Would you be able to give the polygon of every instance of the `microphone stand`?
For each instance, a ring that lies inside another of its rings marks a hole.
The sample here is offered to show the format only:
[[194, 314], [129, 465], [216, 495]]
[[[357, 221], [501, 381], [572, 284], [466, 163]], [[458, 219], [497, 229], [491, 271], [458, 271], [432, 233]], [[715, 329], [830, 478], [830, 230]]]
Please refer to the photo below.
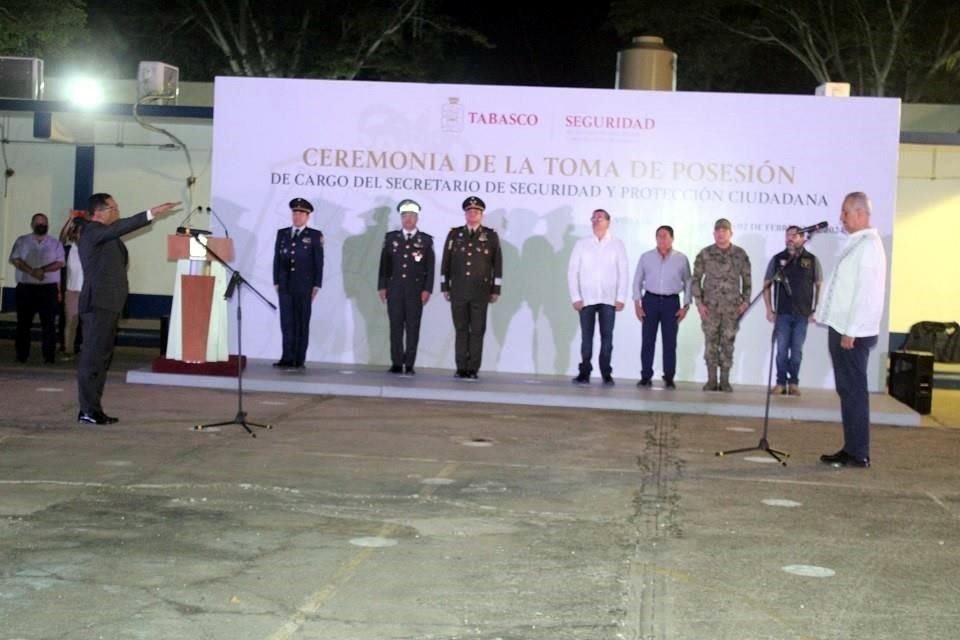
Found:
[[243, 427], [253, 438], [257, 437], [250, 427], [256, 427], [270, 430], [274, 425], [251, 422], [247, 420], [247, 414], [243, 408], [243, 388], [242, 384], [243, 374], [242, 327], [242, 315], [241, 292], [244, 285], [252, 291], [265, 303], [275, 311], [277, 307], [268, 300], [240, 274], [240, 272], [232, 267], [211, 249], [206, 245], [204, 245], [208, 254], [227, 269], [231, 275], [224, 298], [229, 300], [236, 291], [237, 298], [236, 309], [238, 351], [237, 356], [237, 379], [238, 385], [237, 392], [238, 408], [236, 416], [231, 420], [195, 425], [194, 430], [203, 430], [209, 428], [237, 424]]
[[[774, 359], [774, 351], [776, 347], [776, 319], [775, 317], [771, 334], [771, 344], [768, 368], [768, 374], [762, 435], [757, 445], [753, 447], [749, 447], [716, 451], [715, 455], [719, 457], [732, 454], [756, 451], [761, 451], [767, 453], [783, 466], [788, 466], [784, 458], [789, 458], [790, 454], [784, 451], [772, 448], [768, 440], [769, 414], [772, 392], [771, 382]], [[772, 280], [766, 283], [762, 289], [748, 305], [748, 309], [753, 306], [766, 291], [775, 283], [783, 285], [791, 297], [790, 284], [784, 274], [786, 267], [790, 265], [799, 254], [794, 252], [787, 261], [780, 265]], [[776, 309], [780, 298], [778, 289], [774, 289], [775, 303]], [[808, 233], [808, 239], [812, 237], [812, 233]]]

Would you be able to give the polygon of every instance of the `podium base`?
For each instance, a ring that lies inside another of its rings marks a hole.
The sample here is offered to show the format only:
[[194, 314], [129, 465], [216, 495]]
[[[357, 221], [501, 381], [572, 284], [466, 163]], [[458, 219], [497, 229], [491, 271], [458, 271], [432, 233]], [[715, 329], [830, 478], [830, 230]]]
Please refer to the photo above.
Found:
[[[170, 359], [160, 356], [154, 359], [151, 368], [153, 373], [183, 374], [231, 377], [237, 377], [238, 369], [238, 355], [230, 355], [228, 361], [216, 362], [193, 363]], [[246, 368], [246, 356], [242, 356], [241, 367]]]

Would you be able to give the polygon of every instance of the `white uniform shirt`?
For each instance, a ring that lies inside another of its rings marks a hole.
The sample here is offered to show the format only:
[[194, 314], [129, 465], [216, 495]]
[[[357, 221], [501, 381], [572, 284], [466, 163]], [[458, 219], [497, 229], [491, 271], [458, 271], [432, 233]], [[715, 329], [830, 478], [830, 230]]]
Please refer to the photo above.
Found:
[[621, 240], [612, 237], [608, 231], [600, 241], [594, 234], [578, 241], [572, 252], [568, 269], [568, 287], [572, 303], [582, 300], [584, 305], [604, 304], [613, 305], [626, 302], [630, 285], [626, 252], [625, 246]]
[[854, 337], [867, 337], [879, 335], [880, 324], [884, 309], [887, 259], [879, 232], [871, 227], [851, 234], [840, 254], [838, 262], [828, 282], [816, 315], [817, 321], [834, 329], [842, 335]]

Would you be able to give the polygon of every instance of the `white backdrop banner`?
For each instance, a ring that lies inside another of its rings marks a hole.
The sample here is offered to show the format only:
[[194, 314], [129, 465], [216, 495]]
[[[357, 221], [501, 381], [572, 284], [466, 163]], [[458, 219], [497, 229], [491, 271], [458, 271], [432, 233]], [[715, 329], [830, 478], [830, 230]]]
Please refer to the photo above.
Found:
[[[460, 204], [469, 195], [480, 195], [488, 204], [484, 223], [500, 232], [504, 256], [503, 295], [489, 310], [483, 370], [569, 375], [579, 362], [579, 324], [566, 289], [566, 268], [574, 242], [590, 233], [590, 212], [602, 207], [612, 214], [611, 232], [625, 242], [632, 271], [641, 253], [654, 247], [655, 228], [666, 223], [675, 228], [675, 247], [691, 259], [712, 241], [713, 221], [724, 216], [734, 223], [733, 241], [751, 256], [754, 296], [760, 292], [769, 257], [783, 248], [785, 226], [829, 221], [830, 228], [807, 242], [829, 276], [843, 240], [838, 221], [841, 199], [850, 191], [867, 191], [874, 204], [873, 220], [890, 251], [899, 135], [899, 101], [892, 99], [690, 93], [273, 79], [217, 78], [215, 90], [213, 205], [235, 242], [236, 266], [251, 283], [275, 299], [271, 264], [276, 229], [291, 224], [287, 201], [300, 196], [315, 204], [309, 225], [325, 233], [324, 287], [314, 303], [308, 360], [345, 363], [389, 363], [388, 322], [376, 290], [378, 262], [385, 232], [400, 227], [395, 205], [405, 197], [421, 202], [420, 228], [435, 237], [438, 268], [446, 231], [464, 222]], [[744, 316], [736, 343], [733, 381], [765, 384], [771, 329], [761, 300]], [[439, 273], [436, 288], [423, 316], [418, 366], [452, 368], [454, 335], [449, 306], [439, 294]], [[251, 295], [244, 296], [244, 350], [250, 357], [280, 357], [279, 316]], [[641, 328], [630, 303], [616, 318], [613, 361], [614, 377], [638, 378]], [[701, 323], [693, 310], [680, 327], [677, 380], [705, 380]], [[803, 387], [831, 387], [832, 381], [824, 327], [810, 328], [800, 377]], [[874, 361], [872, 387], [880, 386], [887, 342], [886, 321]]]

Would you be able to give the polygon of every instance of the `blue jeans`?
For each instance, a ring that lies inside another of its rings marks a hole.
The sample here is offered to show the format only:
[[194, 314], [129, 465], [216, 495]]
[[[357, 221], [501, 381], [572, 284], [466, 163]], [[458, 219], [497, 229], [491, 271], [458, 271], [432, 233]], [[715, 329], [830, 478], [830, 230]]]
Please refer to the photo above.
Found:
[[591, 362], [592, 358], [594, 330], [597, 317], [599, 317], [599, 325], [601, 344], [599, 358], [599, 366], [601, 374], [604, 378], [611, 376], [612, 372], [611, 361], [613, 346], [613, 334], [616, 312], [614, 306], [605, 304], [597, 304], [582, 307], [580, 314], [581, 334], [582, 332], [580, 373], [588, 376], [592, 370]]
[[870, 350], [878, 343], [878, 336], [859, 337], [854, 340], [854, 349], [842, 349], [840, 345], [842, 335], [830, 327], [828, 337], [828, 345], [835, 376], [835, 386], [840, 399], [844, 438], [843, 450], [849, 455], [862, 459], [869, 457], [870, 435], [869, 431], [870, 419], [867, 371]]
[[802, 359], [802, 351], [806, 336], [809, 322], [808, 316], [797, 314], [778, 314], [775, 319], [776, 347], [777, 347], [776, 364], [777, 371], [776, 385], [799, 384], [799, 371]]

